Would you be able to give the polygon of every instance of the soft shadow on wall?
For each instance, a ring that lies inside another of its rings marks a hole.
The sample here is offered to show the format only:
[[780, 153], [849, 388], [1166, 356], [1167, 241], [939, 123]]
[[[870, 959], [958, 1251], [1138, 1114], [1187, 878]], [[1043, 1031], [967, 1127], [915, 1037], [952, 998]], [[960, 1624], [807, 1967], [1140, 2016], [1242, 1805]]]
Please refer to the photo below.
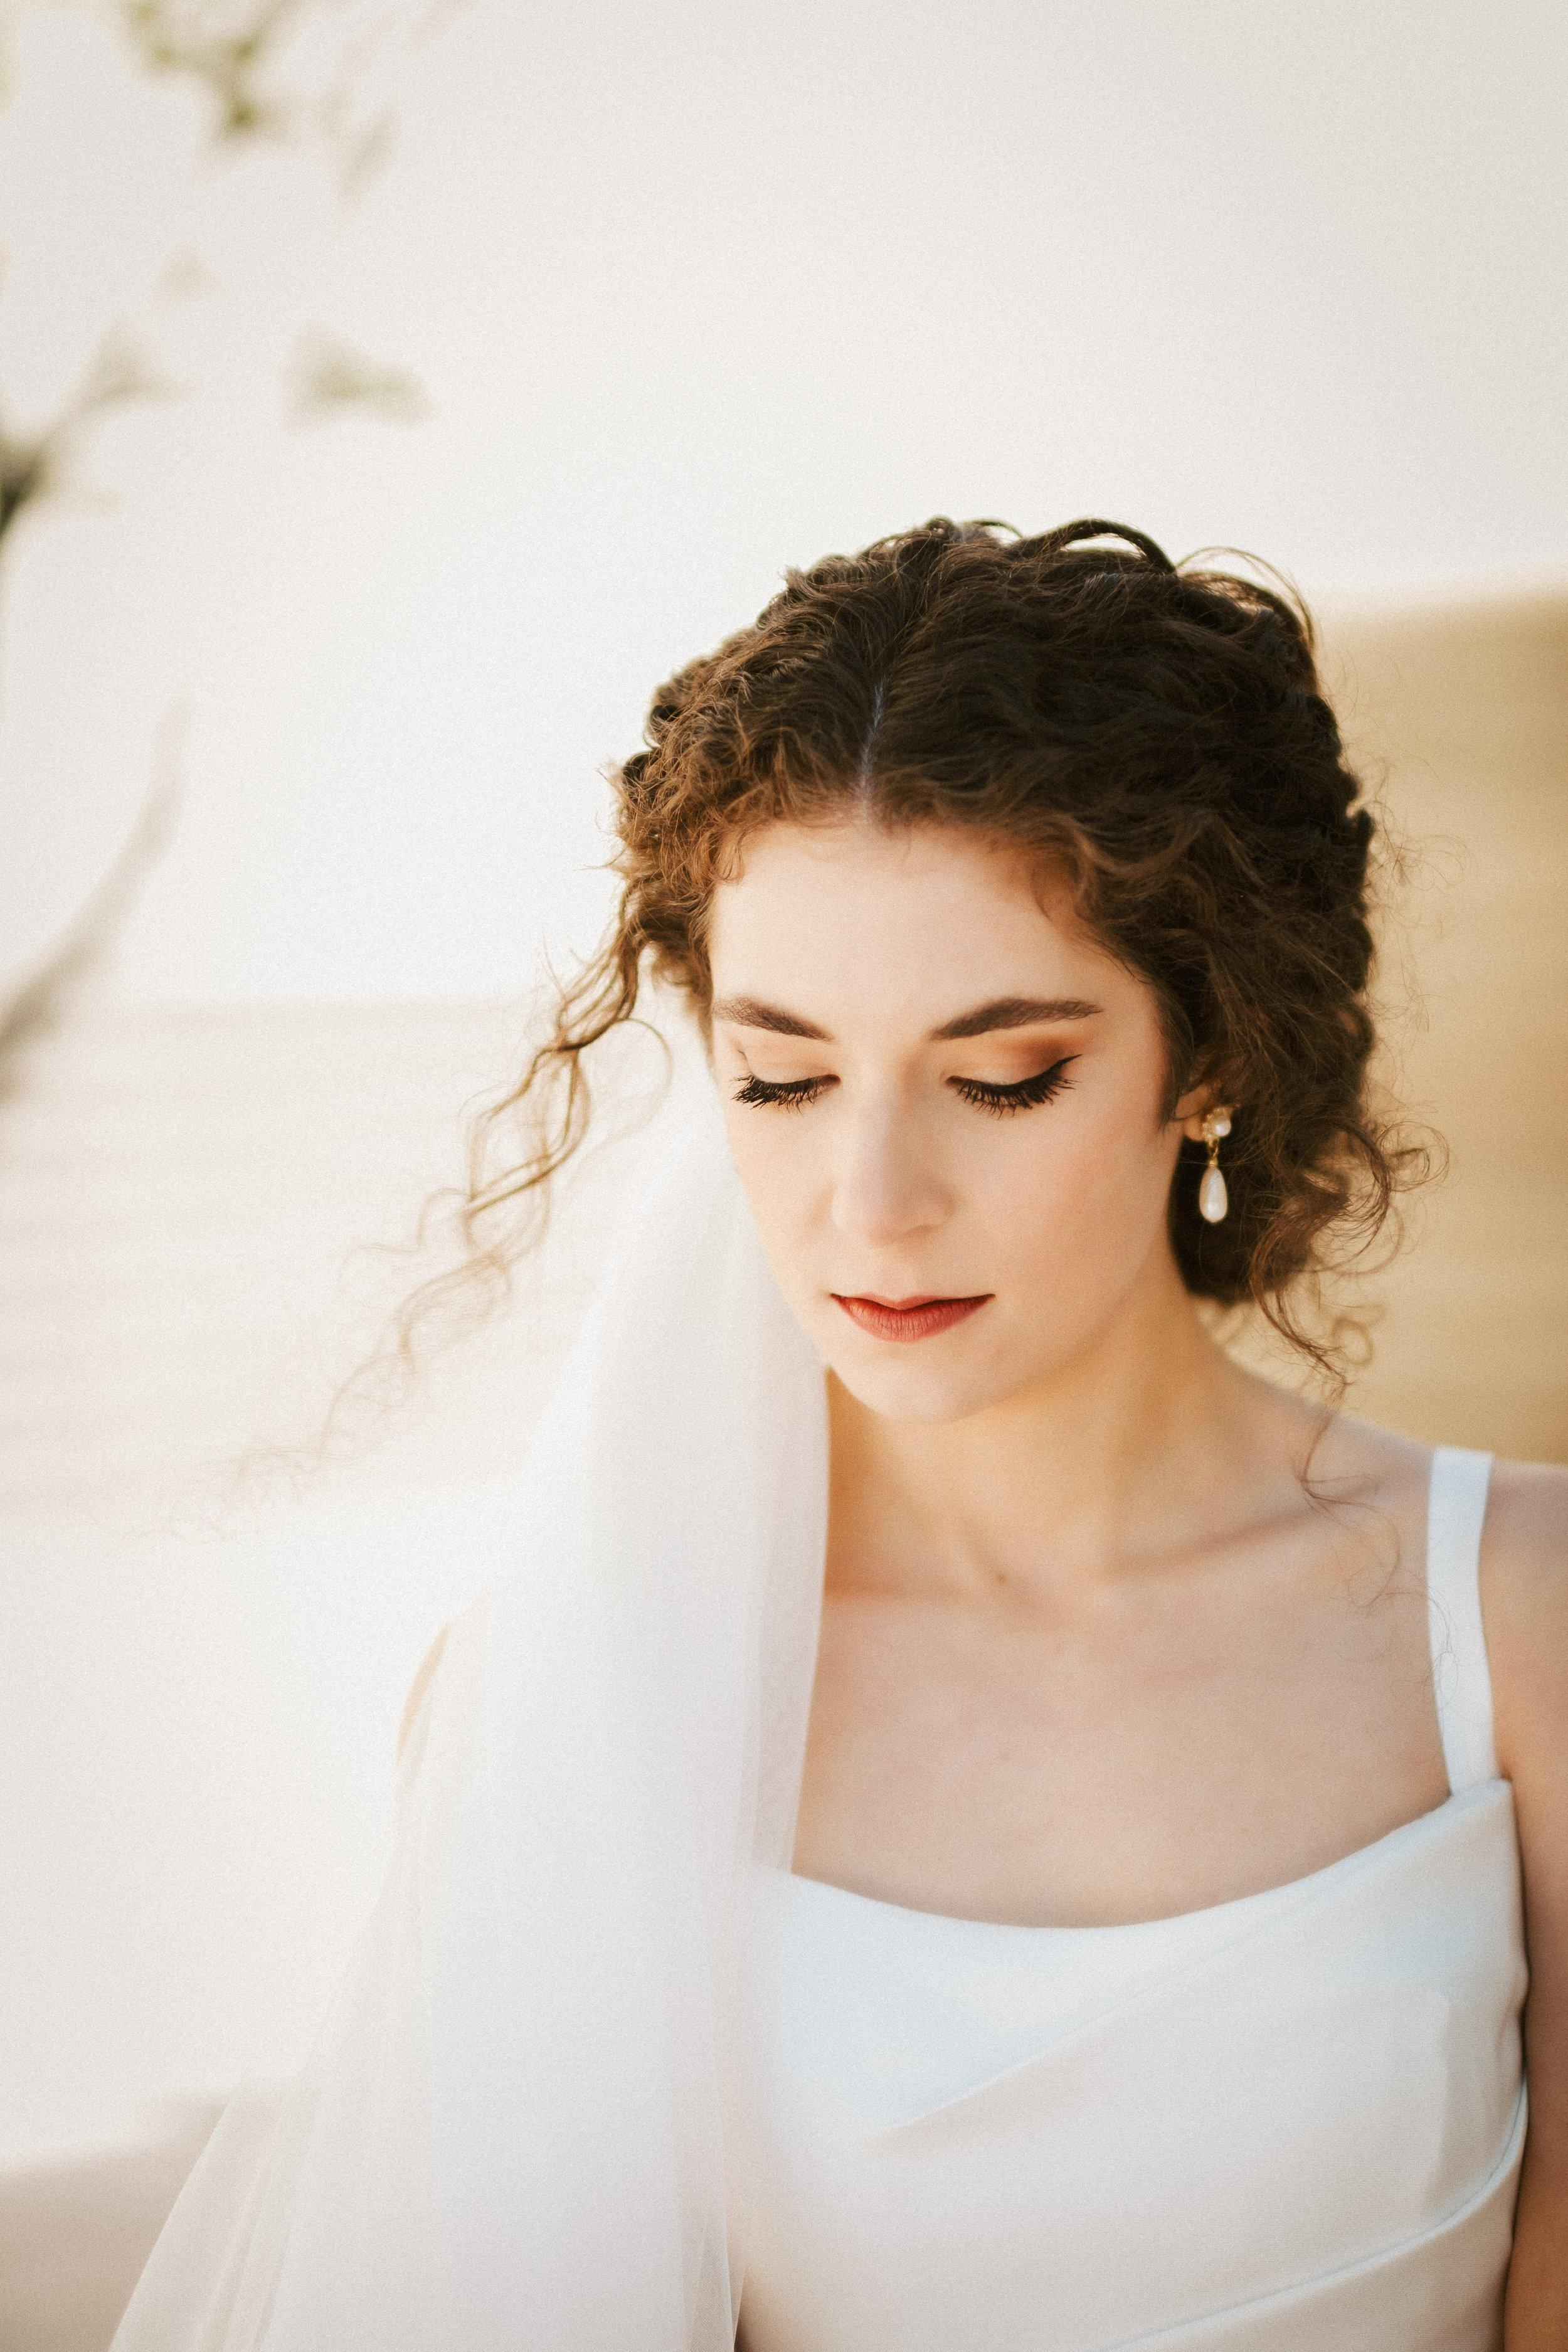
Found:
[[1384, 919], [1384, 1069], [1394, 1094], [1447, 1144], [1447, 1171], [1407, 1202], [1405, 1247], [1365, 1288], [1376, 1309], [1372, 1362], [1353, 1381], [1352, 1409], [1424, 1437], [1534, 1459], [1568, 1459], [1568, 1095], [1562, 1079], [1568, 1051], [1568, 590], [1468, 600], [1445, 596], [1324, 615], [1324, 667], [1348, 740], [1408, 854], [1408, 870]]

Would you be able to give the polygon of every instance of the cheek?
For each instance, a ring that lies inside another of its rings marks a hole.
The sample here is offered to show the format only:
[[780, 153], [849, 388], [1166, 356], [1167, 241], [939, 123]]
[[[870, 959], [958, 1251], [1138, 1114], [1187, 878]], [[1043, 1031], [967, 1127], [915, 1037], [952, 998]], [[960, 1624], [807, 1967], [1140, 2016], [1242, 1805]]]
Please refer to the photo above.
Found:
[[764, 1112], [731, 1107], [725, 1110], [724, 1124], [732, 1162], [762, 1236], [783, 1235], [800, 1229], [806, 1221], [815, 1184], [809, 1138], [800, 1134], [807, 1115], [784, 1111]]
[[974, 1199], [997, 1248], [1023, 1272], [1033, 1270], [1048, 1280], [1056, 1296], [1068, 1290], [1089, 1294], [1119, 1288], [1163, 1240], [1176, 1142], [1141, 1105], [1135, 1116], [1066, 1120], [1010, 1150], [992, 1156]]

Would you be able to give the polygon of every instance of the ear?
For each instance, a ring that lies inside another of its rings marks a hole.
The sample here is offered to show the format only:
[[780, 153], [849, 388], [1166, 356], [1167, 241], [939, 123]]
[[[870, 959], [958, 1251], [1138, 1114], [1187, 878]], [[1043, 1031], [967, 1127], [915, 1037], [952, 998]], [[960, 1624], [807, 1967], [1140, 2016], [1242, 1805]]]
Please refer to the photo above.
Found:
[[1219, 1084], [1205, 1080], [1192, 1088], [1179, 1100], [1173, 1113], [1173, 1119], [1181, 1124], [1184, 1137], [1189, 1140], [1209, 1144], [1229, 1135], [1234, 1103], [1226, 1100]]
[[1217, 1086], [1206, 1079], [1198, 1082], [1185, 1091], [1175, 1105], [1171, 1114], [1173, 1121], [1181, 1125], [1185, 1139], [1194, 1141], [1202, 1140], [1201, 1129], [1203, 1119], [1220, 1098]]

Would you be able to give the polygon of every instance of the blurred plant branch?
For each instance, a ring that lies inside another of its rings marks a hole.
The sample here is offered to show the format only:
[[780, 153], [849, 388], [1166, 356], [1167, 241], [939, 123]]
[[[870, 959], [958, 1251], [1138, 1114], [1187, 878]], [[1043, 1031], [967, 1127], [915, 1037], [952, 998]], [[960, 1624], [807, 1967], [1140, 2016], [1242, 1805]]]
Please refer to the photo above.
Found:
[[300, 147], [316, 143], [328, 154], [341, 194], [353, 194], [389, 161], [396, 133], [396, 111], [388, 104], [365, 106], [363, 90], [376, 54], [395, 37], [396, 7], [355, 5], [355, 0], [109, 0], [139, 62], [151, 74], [179, 78], [201, 90], [210, 104], [215, 141], [231, 147], [264, 138]]
[[174, 397], [177, 388], [163, 373], [142, 340], [121, 322], [108, 330], [72, 394], [49, 424], [34, 433], [20, 432], [0, 417], [0, 554], [4, 553], [8, 532], [23, 512], [67, 486], [74, 474], [74, 462], [95, 425], [106, 413], [138, 403]]
[[60, 934], [33, 966], [9, 981], [0, 1000], [0, 1105], [22, 1091], [26, 1054], [61, 1026], [80, 988], [100, 970], [173, 833], [183, 790], [178, 770], [171, 759], [156, 773], [132, 828], [106, 870]]
[[214, 0], [122, 0], [119, 15], [142, 64], [151, 72], [186, 76], [209, 92], [217, 109], [216, 130], [219, 139], [242, 139], [258, 134], [288, 135], [298, 120], [298, 99], [268, 85], [279, 54], [301, 10], [302, 0], [267, 0], [267, 4], [236, 7], [214, 5]]
[[[342, 199], [356, 194], [390, 157], [397, 120], [391, 105], [363, 100], [371, 68], [399, 35], [420, 41], [437, 20], [428, 0], [93, 0], [92, 12], [120, 27], [141, 70], [193, 85], [210, 104], [215, 142], [227, 151], [263, 141], [325, 158]], [[179, 794], [171, 774], [155, 778], [135, 823], [107, 871], [47, 953], [19, 978], [0, 983], [0, 1101], [13, 1089], [23, 1050], [54, 1028], [82, 982], [106, 957], [173, 829]], [[111, 412], [178, 394], [146, 336], [122, 320], [107, 329], [73, 388], [52, 417], [30, 430], [16, 423], [0, 399], [0, 564], [18, 520], [80, 480], [80, 459], [96, 426]], [[430, 406], [414, 373], [313, 324], [301, 331], [283, 367], [286, 414], [293, 423], [315, 423], [356, 411], [399, 422], [418, 421]], [[166, 264], [160, 283], [166, 295], [216, 283], [200, 253], [186, 250]], [[12, 94], [8, 79], [0, 87], [0, 103]]]

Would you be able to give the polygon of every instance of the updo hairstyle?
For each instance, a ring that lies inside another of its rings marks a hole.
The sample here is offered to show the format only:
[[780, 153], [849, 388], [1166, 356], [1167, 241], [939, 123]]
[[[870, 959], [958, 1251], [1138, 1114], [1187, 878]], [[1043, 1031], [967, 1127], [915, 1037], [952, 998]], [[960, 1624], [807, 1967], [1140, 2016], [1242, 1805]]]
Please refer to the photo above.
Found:
[[[952, 825], [1025, 852], [1044, 877], [1066, 882], [1082, 921], [1155, 994], [1168, 1054], [1167, 1109], [1199, 1082], [1235, 1109], [1225, 1157], [1230, 1214], [1209, 1225], [1195, 1208], [1202, 1148], [1184, 1141], [1168, 1211], [1174, 1257], [1189, 1291], [1226, 1307], [1247, 1301], [1326, 1368], [1327, 1347], [1300, 1319], [1313, 1280], [1366, 1246], [1420, 1155], [1397, 1144], [1369, 1102], [1369, 858], [1374, 832], [1316, 672], [1310, 619], [1289, 594], [1226, 570], [1177, 566], [1142, 532], [1095, 519], [1025, 538], [994, 522], [936, 520], [786, 576], [757, 620], [679, 671], [653, 696], [642, 748], [613, 773], [619, 908], [599, 952], [562, 992], [553, 1029], [518, 1086], [487, 1114], [462, 1222], [473, 1255], [501, 1269], [513, 1244], [496, 1235], [496, 1213], [542, 1187], [579, 1143], [588, 1122], [587, 1049], [633, 1015], [647, 973], [683, 991], [706, 1033], [711, 997], [706, 936], [714, 891], [758, 827], [866, 816], [889, 827]], [[536, 1110], [536, 1147], [523, 1162], [485, 1174], [496, 1124], [526, 1101]]]

